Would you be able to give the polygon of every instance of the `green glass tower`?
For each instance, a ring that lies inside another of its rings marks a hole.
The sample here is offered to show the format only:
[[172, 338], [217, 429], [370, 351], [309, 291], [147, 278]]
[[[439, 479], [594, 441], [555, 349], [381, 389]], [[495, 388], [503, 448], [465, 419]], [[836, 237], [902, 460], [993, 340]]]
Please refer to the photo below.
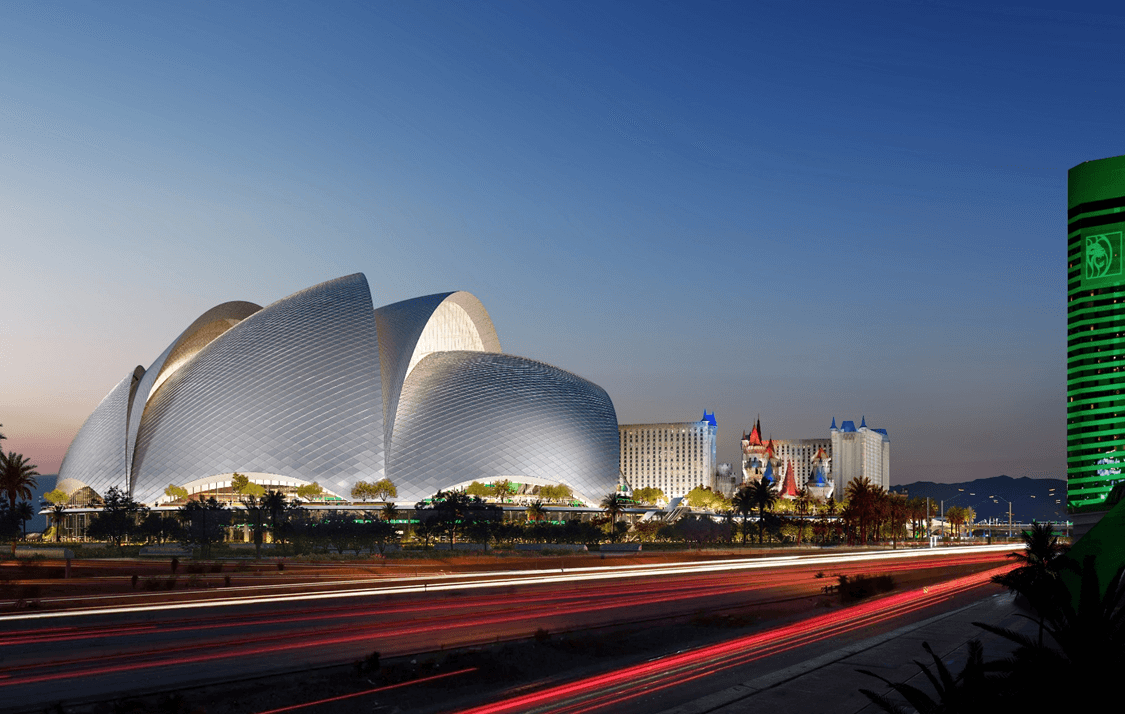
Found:
[[1067, 453], [1068, 499], [1072, 508], [1097, 508], [1117, 481], [1125, 479], [1125, 299], [1125, 155], [1083, 163], [1068, 171], [1067, 331]]

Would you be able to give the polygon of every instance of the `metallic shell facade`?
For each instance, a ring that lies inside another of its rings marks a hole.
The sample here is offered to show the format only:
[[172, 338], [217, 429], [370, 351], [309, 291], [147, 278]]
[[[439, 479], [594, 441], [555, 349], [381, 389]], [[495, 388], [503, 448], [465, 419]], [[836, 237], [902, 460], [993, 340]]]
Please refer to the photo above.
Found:
[[619, 445], [613, 404], [602, 388], [565, 371], [530, 359], [501, 354], [497, 333], [481, 301], [465, 291], [426, 296], [375, 309], [365, 276], [356, 274], [317, 285], [262, 308], [251, 303], [225, 303], [205, 313], [168, 346], [147, 371], [139, 367], [106, 397], [76, 436], [60, 469], [60, 480], [87, 485], [100, 494], [110, 486], [127, 487], [138, 501], [155, 504], [169, 484], [184, 485], [237, 471], [317, 483], [345, 499], [356, 482], [389, 478], [398, 486], [398, 501], [413, 502], [465, 481], [526, 477], [532, 482], [562, 482], [594, 502], [616, 487]]
[[566, 485], [589, 502], [597, 502], [617, 486], [619, 447], [615, 410], [607, 393], [595, 384], [547, 364], [512, 355], [478, 352], [457, 351], [433, 353], [420, 362], [403, 387], [389, 458], [390, 473], [411, 475], [399, 488], [400, 497], [413, 501], [466, 481], [504, 478], [518, 482], [521, 475]]
[[102, 496], [111, 486], [127, 492], [127, 436], [131, 399], [136, 388], [145, 373], [144, 369], [139, 366], [114, 387], [87, 419], [70, 445], [59, 470], [59, 480], [72, 479], [88, 486]]
[[[419, 357], [419, 343], [424, 337], [431, 337], [423, 347], [429, 351], [434, 347], [447, 350], [464, 349], [473, 341], [476, 349], [491, 352], [501, 352], [500, 342], [490, 318], [479, 300], [467, 292], [460, 291], [426, 296], [388, 305], [375, 311], [379, 332], [384, 396], [385, 439], [389, 442], [396, 418], [400, 392], [408, 373]], [[439, 325], [448, 307], [456, 307], [465, 318], [458, 329], [441, 330]], [[472, 333], [468, 340], [465, 333]]]
[[188, 361], [211, 341], [242, 319], [260, 310], [261, 306], [246, 302], [228, 302], [212, 308], [195, 320], [177, 339], [173, 341], [145, 372], [136, 388], [131, 400], [131, 413], [135, 414], [129, 421], [126, 449], [126, 465], [130, 489], [135, 489], [136, 481], [132, 468], [138, 434], [146, 405], [159, 380], [160, 385], [177, 368]]
[[182, 484], [209, 474], [252, 471], [314, 480], [330, 491], [348, 490], [353, 482], [384, 477], [382, 408], [377, 339], [370, 294], [364, 276], [355, 275], [318, 285], [277, 302], [248, 317], [210, 343], [169, 378], [149, 400], [134, 456], [135, 498], [145, 503], [155, 500], [168, 484]]

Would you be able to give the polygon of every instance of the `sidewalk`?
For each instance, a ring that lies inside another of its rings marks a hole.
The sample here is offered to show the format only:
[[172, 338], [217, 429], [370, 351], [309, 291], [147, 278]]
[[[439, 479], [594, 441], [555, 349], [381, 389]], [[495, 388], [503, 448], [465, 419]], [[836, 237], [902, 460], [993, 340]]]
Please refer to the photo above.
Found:
[[1006, 657], [1015, 648], [1011, 643], [972, 625], [975, 620], [1035, 635], [1035, 623], [1017, 615], [1010, 595], [1003, 594], [988, 597], [974, 604], [855, 644], [801, 664], [754, 679], [666, 711], [660, 714], [757, 714], [775, 711], [792, 711], [804, 714], [872, 714], [883, 711], [871, 703], [858, 689], [863, 688], [882, 693], [890, 689], [877, 679], [858, 673], [857, 668], [880, 674], [893, 682], [907, 681], [932, 695], [934, 691], [914, 661], [919, 660], [933, 668], [933, 660], [921, 645], [927, 641], [953, 674], [959, 673], [967, 658], [968, 642], [977, 638], [983, 643], [985, 661]]

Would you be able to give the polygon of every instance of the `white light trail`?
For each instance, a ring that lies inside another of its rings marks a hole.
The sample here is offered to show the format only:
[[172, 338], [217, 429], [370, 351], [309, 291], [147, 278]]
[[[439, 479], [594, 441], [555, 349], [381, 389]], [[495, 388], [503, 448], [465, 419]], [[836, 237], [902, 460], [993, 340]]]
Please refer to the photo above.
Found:
[[457, 582], [434, 582], [321, 592], [230, 597], [169, 603], [118, 606], [61, 611], [0, 615], [0, 623], [16, 621], [39, 620], [205, 608], [215, 608], [325, 600], [505, 587], [509, 586], [559, 583], [767, 569], [798, 565], [803, 566], [842, 565], [854, 566], [872, 561], [959, 556], [1007, 551], [1012, 549], [1011, 544], [985, 546], [850, 553], [839, 555], [781, 556], [751, 559], [731, 559], [701, 563], [669, 563], [619, 566], [596, 566], [568, 569], [510, 571], [499, 574], [451, 574], [432, 576], [425, 579], [443, 581], [467, 578], [476, 578]]

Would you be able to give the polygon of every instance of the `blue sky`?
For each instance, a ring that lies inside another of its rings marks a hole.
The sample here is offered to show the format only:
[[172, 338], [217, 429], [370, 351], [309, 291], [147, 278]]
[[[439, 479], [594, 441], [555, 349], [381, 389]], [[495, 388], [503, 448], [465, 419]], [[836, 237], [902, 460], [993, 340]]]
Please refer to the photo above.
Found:
[[738, 436], [760, 414], [767, 433], [779, 438], [824, 437], [832, 416], [888, 428], [892, 438], [892, 482], [1065, 473], [1065, 170], [1082, 161], [1124, 153], [1119, 92], [1124, 15], [1093, 5], [942, 3], [259, 3], [3, 4], [0, 8], [0, 241], [1, 279], [0, 417], [8, 443], [52, 473], [85, 416], [135, 364], [147, 366], [192, 319], [219, 302], [241, 298], [264, 304], [326, 279], [364, 271], [379, 304], [450, 289], [470, 290], [489, 308], [505, 350], [568, 368], [608, 389], [622, 422], [697, 420], [705, 407], [719, 416], [721, 460], [736, 460]]

